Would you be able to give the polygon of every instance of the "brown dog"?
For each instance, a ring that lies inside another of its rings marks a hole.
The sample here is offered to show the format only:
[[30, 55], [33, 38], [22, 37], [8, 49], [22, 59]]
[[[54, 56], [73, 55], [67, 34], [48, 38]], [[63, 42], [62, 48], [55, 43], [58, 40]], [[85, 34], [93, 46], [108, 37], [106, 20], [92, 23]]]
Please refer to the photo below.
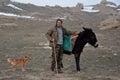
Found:
[[8, 58], [7, 61], [12, 64], [13, 69], [16, 70], [16, 67], [19, 63], [21, 65], [22, 71], [25, 71], [24, 67], [26, 62], [27, 61], [31, 58], [28, 56], [26, 56], [20, 59], [10, 58]]

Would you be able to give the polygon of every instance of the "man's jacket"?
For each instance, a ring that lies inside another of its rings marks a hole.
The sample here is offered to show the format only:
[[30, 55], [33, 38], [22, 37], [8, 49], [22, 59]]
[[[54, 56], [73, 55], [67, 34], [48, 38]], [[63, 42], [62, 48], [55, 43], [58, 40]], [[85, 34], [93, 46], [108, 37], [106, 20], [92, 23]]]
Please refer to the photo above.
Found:
[[[55, 27], [50, 29], [49, 29], [47, 33], [46, 32], [46, 36], [49, 41], [50, 45], [50, 47], [53, 47], [53, 42], [50, 40], [54, 39], [54, 44], [56, 45], [58, 39], [58, 35], [57, 28]], [[64, 37], [67, 35], [72, 35], [74, 32], [69, 31], [62, 27], [63, 35], [63, 39], [64, 41]]]

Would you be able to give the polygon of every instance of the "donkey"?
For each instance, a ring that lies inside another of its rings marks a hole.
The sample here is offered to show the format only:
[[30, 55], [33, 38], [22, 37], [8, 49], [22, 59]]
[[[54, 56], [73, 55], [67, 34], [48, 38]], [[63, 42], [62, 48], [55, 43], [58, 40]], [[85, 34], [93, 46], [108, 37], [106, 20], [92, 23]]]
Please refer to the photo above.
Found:
[[76, 67], [77, 71], [80, 71], [80, 63], [79, 65], [80, 61], [80, 56], [82, 52], [84, 47], [86, 44], [87, 43], [88, 43], [96, 48], [98, 47], [96, 35], [95, 34], [92, 30], [93, 29], [88, 28], [84, 28], [83, 26], [84, 31], [83, 31], [79, 33], [78, 32], [78, 37], [76, 39], [72, 52], [73, 53], [75, 57]]

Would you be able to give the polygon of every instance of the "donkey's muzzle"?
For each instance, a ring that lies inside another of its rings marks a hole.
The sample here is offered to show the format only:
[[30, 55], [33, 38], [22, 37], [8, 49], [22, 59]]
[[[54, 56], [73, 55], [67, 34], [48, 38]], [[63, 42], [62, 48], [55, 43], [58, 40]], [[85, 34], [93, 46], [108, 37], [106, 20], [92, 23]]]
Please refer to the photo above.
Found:
[[96, 48], [99, 46], [97, 43], [93, 46]]

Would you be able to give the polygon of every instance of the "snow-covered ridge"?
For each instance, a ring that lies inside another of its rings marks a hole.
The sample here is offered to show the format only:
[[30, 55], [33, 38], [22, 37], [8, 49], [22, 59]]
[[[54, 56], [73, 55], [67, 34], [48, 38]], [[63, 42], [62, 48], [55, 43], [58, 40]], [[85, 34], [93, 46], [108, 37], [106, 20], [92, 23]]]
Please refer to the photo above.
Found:
[[116, 8], [118, 7], [110, 4], [105, 5], [111, 7]]
[[23, 16], [10, 13], [8, 13], [0, 12], [0, 15], [11, 16], [23, 18], [33, 18], [35, 17], [27, 16]]
[[7, 6], [9, 6], [15, 9], [23, 11], [24, 10], [12, 4], [8, 4]]
[[100, 12], [100, 10], [93, 10], [93, 6], [84, 6], [84, 10], [83, 8], [82, 11], [89, 12]]

